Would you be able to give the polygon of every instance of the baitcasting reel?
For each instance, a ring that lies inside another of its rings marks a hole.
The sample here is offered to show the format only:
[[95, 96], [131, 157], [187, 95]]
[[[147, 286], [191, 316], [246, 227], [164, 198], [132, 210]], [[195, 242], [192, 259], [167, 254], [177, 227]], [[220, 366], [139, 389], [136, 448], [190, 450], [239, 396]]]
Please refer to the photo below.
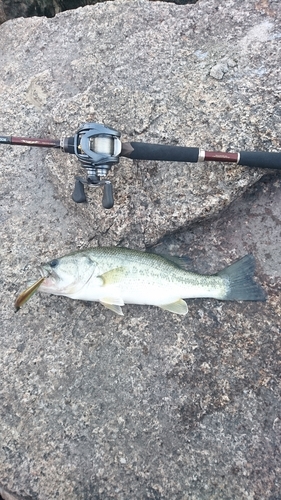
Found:
[[152, 144], [133, 142], [121, 144], [120, 133], [114, 129], [106, 127], [98, 123], [84, 123], [77, 131], [73, 137], [59, 139], [43, 139], [8, 136], [0, 136], [0, 144], [5, 144], [59, 148], [66, 153], [75, 154], [87, 172], [87, 178], [76, 177], [75, 186], [72, 196], [74, 202], [81, 203], [86, 201], [84, 186], [103, 187], [102, 203], [104, 208], [109, 209], [113, 207], [114, 203], [112, 186], [111, 182], [107, 179], [107, 175], [113, 165], [119, 163], [119, 156], [128, 157], [132, 159], [165, 161], [190, 162], [194, 163], [208, 161], [230, 162], [245, 166], [256, 168], [281, 169], [281, 153], [273, 152], [250, 152], [244, 151], [237, 153], [214, 151], [207, 151], [194, 147], [187, 147]]
[[77, 203], [81, 203], [86, 201], [84, 185], [97, 187], [99, 186], [103, 187], [103, 196], [102, 201], [103, 207], [108, 209], [113, 207], [114, 202], [112, 185], [110, 181], [105, 178], [113, 165], [119, 162], [119, 156], [123, 147], [120, 138], [121, 134], [117, 131], [97, 123], [86, 123], [80, 127], [74, 137], [62, 139], [60, 144], [62, 151], [75, 154], [80, 161], [82, 166], [87, 171], [87, 175], [86, 179], [76, 176], [75, 187], [71, 198]]

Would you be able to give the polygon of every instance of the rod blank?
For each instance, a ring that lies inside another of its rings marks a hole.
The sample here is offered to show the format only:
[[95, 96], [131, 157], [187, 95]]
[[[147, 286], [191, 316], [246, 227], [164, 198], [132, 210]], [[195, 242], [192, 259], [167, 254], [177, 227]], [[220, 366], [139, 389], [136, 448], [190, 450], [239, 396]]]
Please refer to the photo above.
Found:
[[0, 144], [20, 145], [25, 146], [46, 147], [60, 148], [60, 140], [56, 139], [46, 139], [21, 137], [11, 136], [0, 136]]

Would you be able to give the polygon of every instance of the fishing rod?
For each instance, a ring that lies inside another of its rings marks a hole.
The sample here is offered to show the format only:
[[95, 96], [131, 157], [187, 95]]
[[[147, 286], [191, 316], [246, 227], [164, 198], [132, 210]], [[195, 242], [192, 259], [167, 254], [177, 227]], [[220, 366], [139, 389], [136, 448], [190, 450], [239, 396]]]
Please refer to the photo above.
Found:
[[112, 184], [106, 177], [112, 166], [119, 162], [119, 157], [125, 157], [138, 160], [147, 160], [189, 162], [194, 163], [208, 161], [215, 161], [233, 163], [247, 167], [273, 169], [281, 169], [281, 153], [271, 152], [257, 152], [243, 151], [236, 153], [216, 151], [207, 151], [194, 147], [186, 147], [134, 142], [121, 142], [121, 134], [116, 130], [105, 126], [99, 123], [84, 123], [77, 131], [74, 136], [58, 139], [47, 139], [6, 136], [0, 136], [0, 144], [42, 147], [61, 149], [65, 153], [75, 154], [82, 166], [87, 172], [87, 177], [83, 178], [79, 176], [75, 176], [75, 185], [72, 197], [73, 201], [77, 203], [86, 202], [84, 186], [103, 187], [102, 206], [107, 209], [113, 208], [114, 202]]

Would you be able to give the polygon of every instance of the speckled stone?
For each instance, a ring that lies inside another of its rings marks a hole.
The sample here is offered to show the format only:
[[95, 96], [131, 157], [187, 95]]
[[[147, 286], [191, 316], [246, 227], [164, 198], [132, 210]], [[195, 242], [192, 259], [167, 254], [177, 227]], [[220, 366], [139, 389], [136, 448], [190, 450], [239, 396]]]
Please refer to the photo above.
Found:
[[[227, 166], [183, 166], [123, 160], [114, 173], [116, 202], [114, 210], [103, 212], [97, 193], [91, 193], [88, 207], [75, 206], [70, 199], [74, 174], [78, 172], [76, 160], [62, 153], [22, 147], [2, 147], [0, 175], [1, 269], [0, 305], [1, 329], [0, 370], [0, 491], [25, 500], [65, 499], [72, 500], [174, 500], [274, 500], [280, 496], [281, 458], [280, 384], [281, 318], [280, 291], [281, 190], [280, 175], [271, 176], [248, 188], [261, 174]], [[53, 19], [18, 19], [1, 25], [0, 106], [1, 133], [8, 135], [70, 135], [83, 120], [100, 120], [121, 130], [124, 139], [223, 148], [280, 149], [279, 96], [276, 84], [278, 72], [278, 1], [203, 1], [188, 7], [145, 1], [131, 2], [117, 1], [62, 14]], [[200, 299], [188, 300], [189, 314], [183, 318], [153, 307], [125, 306], [123, 318], [97, 305], [37, 293], [16, 315], [13, 306], [16, 296], [37, 273], [39, 263], [89, 245], [123, 243], [141, 247], [157, 242], [162, 237], [161, 251], [192, 257], [191, 268], [211, 274], [250, 251], [257, 259], [256, 275], [269, 296], [266, 303], [227, 303]], [[211, 68], [220, 63], [227, 69], [221, 81], [210, 75]], [[220, 210], [244, 191], [248, 191], [221, 214]], [[185, 229], [171, 237], [164, 235], [180, 228]]]
[[[251, 251], [257, 258], [257, 278], [269, 295], [266, 303], [227, 303], [200, 299], [188, 300], [189, 314], [183, 318], [153, 307], [124, 306], [125, 317], [118, 317], [100, 305], [72, 301], [67, 298], [37, 295], [16, 315], [13, 311], [13, 300], [28, 276], [32, 276], [37, 263], [46, 259], [45, 242], [52, 238], [53, 256], [59, 241], [74, 241], [83, 230], [83, 224], [63, 211], [59, 200], [54, 200], [54, 212], [35, 211], [31, 199], [23, 212], [14, 196], [8, 209], [1, 249], [1, 333], [0, 484], [23, 499], [67, 498], [75, 500], [110, 499], [184, 499], [213, 500], [229, 498], [275, 499], [279, 496], [281, 467], [280, 428], [281, 278], [280, 242], [281, 236], [281, 178], [268, 177], [230, 207], [221, 217], [164, 240], [158, 251], [191, 257], [190, 268], [203, 273], [212, 273]], [[8, 208], [10, 194], [7, 190], [1, 197]]]
[[[241, 150], [275, 150], [279, 148], [280, 129], [278, 91], [279, 79], [278, 49], [279, 11], [274, 1], [266, 9], [266, 3], [241, 0], [229, 0], [221, 4], [214, 0], [202, 1], [193, 5], [179, 6], [168, 3], [117, 0], [62, 13], [51, 19], [41, 18], [17, 19], [1, 25], [1, 64], [0, 77], [2, 101], [0, 113], [0, 124], [3, 134], [61, 137], [72, 135], [82, 122], [99, 121], [120, 130], [124, 141], [131, 140], [200, 147], [204, 149]], [[75, 174], [83, 174], [76, 158], [57, 151], [43, 150], [38, 156], [67, 210], [88, 221], [88, 237], [102, 244], [108, 241], [133, 245], [138, 247], [154, 243], [165, 234], [188, 226], [193, 222], [217, 213], [260, 177], [260, 171], [220, 164], [191, 164], [122, 160], [112, 173], [115, 195], [115, 207], [107, 212], [101, 205], [101, 190], [88, 190], [88, 205], [75, 205], [71, 198]], [[10, 148], [4, 152], [6, 162], [16, 169], [37, 168], [30, 149], [21, 154], [18, 164], [18, 152]]]

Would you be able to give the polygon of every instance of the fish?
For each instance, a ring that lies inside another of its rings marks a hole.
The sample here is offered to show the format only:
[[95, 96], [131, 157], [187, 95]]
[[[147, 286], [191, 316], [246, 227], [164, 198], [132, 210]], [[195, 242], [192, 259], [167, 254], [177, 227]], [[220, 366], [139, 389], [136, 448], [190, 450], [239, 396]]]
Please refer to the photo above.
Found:
[[[152, 305], [179, 315], [186, 315], [188, 311], [187, 304], [183, 299], [196, 298], [212, 298], [220, 300], [264, 301], [266, 297], [262, 287], [254, 281], [255, 260], [250, 253], [214, 275], [204, 275], [188, 271], [177, 262], [173, 262], [161, 255], [120, 247], [95, 247], [74, 252], [41, 265], [40, 270], [42, 282], [38, 286], [38, 291], [49, 294], [65, 296], [75, 300], [97, 301], [118, 315], [123, 315], [122, 306], [129, 304]], [[38, 285], [39, 280], [34, 286]]]
[[30, 285], [27, 289], [18, 296], [15, 302], [15, 308], [16, 312], [25, 304], [38, 289], [45, 278], [43, 277], [42, 277], [34, 283]]

